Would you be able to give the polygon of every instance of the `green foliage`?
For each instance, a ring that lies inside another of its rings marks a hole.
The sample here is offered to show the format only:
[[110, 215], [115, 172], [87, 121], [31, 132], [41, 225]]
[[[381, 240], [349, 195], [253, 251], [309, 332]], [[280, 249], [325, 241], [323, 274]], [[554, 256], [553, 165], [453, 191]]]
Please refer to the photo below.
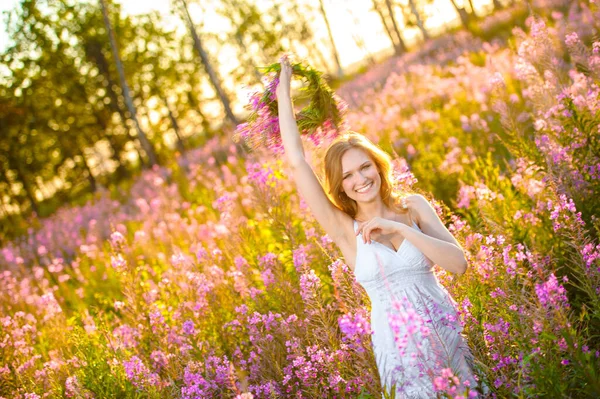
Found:
[[[296, 121], [300, 131], [309, 134], [323, 125], [325, 121], [329, 120], [336, 128], [341, 124], [341, 116], [337, 107], [333, 92], [322, 77], [322, 73], [314, 69], [310, 66], [295, 62], [292, 66], [292, 75], [302, 78], [307, 84], [302, 91], [302, 97], [307, 98], [310, 103], [298, 112]], [[275, 115], [277, 111], [277, 102], [271, 100], [273, 94], [267, 89], [261, 98], [261, 102], [268, 105], [269, 110]], [[280, 64], [276, 63], [260, 69], [263, 73], [267, 74], [271, 72], [280, 73]]]

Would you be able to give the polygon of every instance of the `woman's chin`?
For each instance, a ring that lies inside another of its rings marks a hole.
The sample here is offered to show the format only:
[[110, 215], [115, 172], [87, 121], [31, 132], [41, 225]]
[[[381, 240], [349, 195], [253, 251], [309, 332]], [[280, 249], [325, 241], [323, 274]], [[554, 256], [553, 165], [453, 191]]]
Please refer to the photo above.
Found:
[[358, 203], [368, 203], [372, 202], [376, 200], [378, 196], [378, 193], [367, 193], [369, 194], [362, 195], [358, 195], [354, 198], [353, 199]]

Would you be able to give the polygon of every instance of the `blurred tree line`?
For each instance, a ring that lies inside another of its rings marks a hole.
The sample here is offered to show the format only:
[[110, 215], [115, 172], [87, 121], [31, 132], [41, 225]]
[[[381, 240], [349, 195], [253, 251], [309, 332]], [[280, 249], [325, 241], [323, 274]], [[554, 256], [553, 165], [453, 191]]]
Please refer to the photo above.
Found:
[[[236, 87], [261, 85], [257, 67], [270, 64], [284, 51], [305, 55], [311, 64], [340, 78], [344, 75], [331, 30], [325, 0], [275, 0], [259, 3], [253, 0], [168, 0], [171, 12], [186, 28], [184, 32], [167, 28], [159, 12], [131, 15], [123, 13], [120, 4], [112, 0], [22, 0], [5, 16], [10, 43], [0, 56], [0, 216], [5, 233], [12, 227], [10, 222], [30, 213], [45, 216], [60, 205], [94, 192], [99, 185], [109, 186], [129, 177], [139, 169], [169, 162], [175, 152], [181, 153], [211, 137], [225, 125], [233, 126], [239, 121], [232, 108]], [[408, 50], [402, 31], [408, 27], [418, 27], [423, 39], [431, 37], [425, 26], [425, 6], [434, 0], [371, 0], [396, 55]], [[449, 0], [467, 29], [476, 15], [472, 3]], [[215, 13], [227, 23], [219, 34], [205, 30], [208, 16]], [[314, 20], [327, 26], [328, 41], [320, 46], [314, 35]], [[367, 61], [375, 62], [360, 33], [348, 27], [357, 46], [365, 52]], [[225, 53], [236, 62], [223, 77]], [[493, 5], [498, 8], [506, 5], [495, 0]], [[359, 19], [347, 8], [355, 23]]]

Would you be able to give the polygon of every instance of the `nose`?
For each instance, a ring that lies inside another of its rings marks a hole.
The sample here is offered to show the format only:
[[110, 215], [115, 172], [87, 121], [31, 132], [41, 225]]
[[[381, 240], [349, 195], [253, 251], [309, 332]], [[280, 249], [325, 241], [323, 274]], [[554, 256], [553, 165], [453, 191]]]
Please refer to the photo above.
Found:
[[360, 173], [359, 178], [357, 180], [357, 185], [361, 186], [367, 183], [369, 179], [361, 172]]

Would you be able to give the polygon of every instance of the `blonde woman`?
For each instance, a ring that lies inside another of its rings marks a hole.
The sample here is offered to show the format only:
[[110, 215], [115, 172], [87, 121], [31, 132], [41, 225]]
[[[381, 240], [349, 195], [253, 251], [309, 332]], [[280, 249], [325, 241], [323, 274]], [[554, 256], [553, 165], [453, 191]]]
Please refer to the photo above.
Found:
[[[435, 398], [440, 381], [451, 380], [454, 374], [461, 390], [468, 384], [474, 389], [476, 381], [470, 366], [470, 353], [463, 340], [454, 302], [432, 273], [434, 263], [452, 273], [463, 274], [467, 268], [467, 261], [459, 244], [441, 221], [428, 201], [421, 195], [401, 196], [393, 191], [390, 179], [391, 165], [388, 155], [362, 135], [351, 133], [337, 138], [328, 148], [325, 158], [325, 191], [306, 160], [294, 114], [290, 92], [291, 68], [288, 59], [282, 59], [280, 79], [276, 92], [278, 101], [279, 121], [284, 150], [299, 191], [319, 223], [339, 248], [357, 280], [365, 289], [371, 301], [372, 342], [382, 385], [389, 393], [394, 392], [397, 398]], [[407, 321], [413, 321], [418, 327], [412, 326]]]

